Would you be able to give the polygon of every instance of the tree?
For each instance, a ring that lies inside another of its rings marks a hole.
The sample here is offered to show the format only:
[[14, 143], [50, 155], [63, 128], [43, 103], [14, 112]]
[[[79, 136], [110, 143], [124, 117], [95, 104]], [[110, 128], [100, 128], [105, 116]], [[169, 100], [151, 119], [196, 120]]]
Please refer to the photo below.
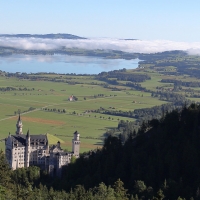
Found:
[[11, 179], [10, 180], [11, 171], [5, 157], [5, 155], [1, 149], [0, 152], [0, 185], [4, 186], [5, 187], [7, 186]]
[[56, 200], [55, 192], [54, 191], [52, 187], [51, 187], [49, 191], [49, 199], [54, 200]]
[[82, 200], [88, 199], [86, 198], [87, 194], [87, 193], [84, 187], [85, 186], [79, 185], [77, 185], [73, 193], [74, 193], [75, 199]]
[[160, 188], [157, 193], [156, 197], [153, 197], [153, 200], [161, 200], [165, 198], [165, 197], [162, 190]]
[[2, 200], [6, 199], [6, 188], [4, 188], [4, 187], [0, 185], [0, 199]]
[[114, 189], [109, 186], [107, 187], [102, 181], [102, 184], [101, 182], [97, 188], [94, 188], [95, 193], [94, 198], [97, 200], [115, 200]]
[[135, 181], [135, 183], [134, 187], [135, 193], [140, 193], [144, 192], [147, 188], [143, 181], [139, 180], [137, 181]]
[[78, 98], [75, 96], [73, 96], [73, 99], [74, 101], [78, 101]]
[[76, 157], [74, 156], [71, 157], [71, 162], [69, 163], [73, 163], [72, 164], [76, 162]]
[[127, 188], [126, 190], [123, 186], [124, 184], [119, 178], [114, 184], [113, 189], [114, 187], [115, 195], [116, 199], [119, 200], [128, 200]]

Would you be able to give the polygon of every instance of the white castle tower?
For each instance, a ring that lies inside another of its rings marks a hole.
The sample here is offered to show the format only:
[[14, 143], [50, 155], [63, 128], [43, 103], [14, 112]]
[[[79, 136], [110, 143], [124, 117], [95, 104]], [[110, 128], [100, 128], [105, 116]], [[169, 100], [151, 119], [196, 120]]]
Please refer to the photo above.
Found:
[[31, 153], [30, 148], [30, 136], [29, 129], [26, 136], [26, 140], [25, 153], [25, 162], [24, 166], [27, 167], [29, 167], [30, 157], [30, 151]]
[[17, 127], [16, 131], [16, 135], [20, 135], [23, 134], [22, 127], [23, 127], [21, 119], [20, 114], [19, 115], [18, 120], [16, 124], [16, 129]]
[[72, 150], [73, 154], [77, 159], [79, 157], [80, 145], [80, 135], [76, 130], [74, 133], [74, 138], [72, 140]]

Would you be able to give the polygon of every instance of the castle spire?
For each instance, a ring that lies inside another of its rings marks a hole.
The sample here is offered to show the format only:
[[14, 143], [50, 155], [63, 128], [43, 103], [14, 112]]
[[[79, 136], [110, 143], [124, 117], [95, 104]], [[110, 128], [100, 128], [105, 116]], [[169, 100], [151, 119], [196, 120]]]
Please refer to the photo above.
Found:
[[19, 121], [21, 121], [21, 117], [19, 112], [18, 122]]
[[25, 136], [30, 137], [30, 132], [28, 128], [27, 135]]
[[22, 129], [23, 125], [22, 124], [20, 113], [18, 119], [18, 120], [16, 124], [16, 135], [20, 135], [23, 134]]

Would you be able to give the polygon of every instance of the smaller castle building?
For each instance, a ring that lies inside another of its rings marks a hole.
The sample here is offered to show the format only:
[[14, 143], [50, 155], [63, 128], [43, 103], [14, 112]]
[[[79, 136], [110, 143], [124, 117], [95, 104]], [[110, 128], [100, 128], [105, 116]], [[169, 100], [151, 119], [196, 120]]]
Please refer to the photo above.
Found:
[[5, 146], [6, 158], [10, 167], [14, 170], [18, 168], [33, 166], [39, 166], [43, 170], [47, 170], [52, 176], [57, 175], [55, 176], [60, 176], [62, 172], [62, 167], [68, 165], [71, 161], [72, 156], [79, 157], [80, 143], [80, 134], [76, 131], [74, 134], [72, 141], [72, 152], [66, 152], [62, 149], [59, 141], [54, 145], [50, 146], [48, 140], [47, 134], [41, 135], [34, 135], [30, 134], [29, 129], [25, 135], [22, 129], [23, 126], [20, 114], [16, 126], [16, 131], [15, 135], [11, 135], [10, 132], [8, 136], [5, 140]]

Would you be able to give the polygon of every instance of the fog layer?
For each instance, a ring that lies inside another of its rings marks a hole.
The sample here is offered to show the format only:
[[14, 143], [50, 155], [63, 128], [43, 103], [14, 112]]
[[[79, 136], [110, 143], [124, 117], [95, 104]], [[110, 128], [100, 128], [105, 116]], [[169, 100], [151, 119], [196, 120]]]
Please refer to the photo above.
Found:
[[74, 40], [68, 39], [52, 39], [30, 38], [12, 38], [0, 37], [0, 46], [5, 47], [13, 47], [18, 49], [31, 50], [46, 50], [59, 49], [63, 47], [70, 48], [74, 48], [91, 49], [89, 50], [96, 49], [104, 49], [119, 50], [127, 52], [136, 53], [152, 53], [168, 51], [177, 50], [181, 50], [186, 51], [190, 54], [200, 54], [200, 42], [179, 42], [164, 40], [155, 40], [151, 41], [143, 40], [124, 40], [105, 38], [81, 39]]

